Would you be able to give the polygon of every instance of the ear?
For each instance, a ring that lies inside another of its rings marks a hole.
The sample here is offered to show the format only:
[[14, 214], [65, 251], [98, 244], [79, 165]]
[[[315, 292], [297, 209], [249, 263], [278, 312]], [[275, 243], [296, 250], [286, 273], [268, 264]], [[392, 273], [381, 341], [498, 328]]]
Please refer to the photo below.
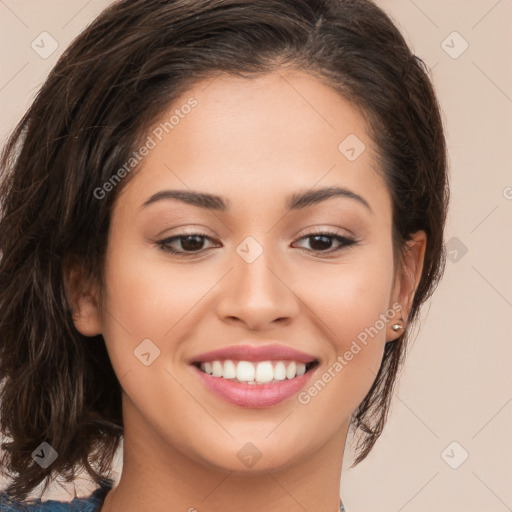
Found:
[[[421, 230], [411, 235], [411, 239], [406, 242], [405, 252], [403, 258], [403, 267], [397, 270], [393, 288], [390, 307], [394, 304], [400, 304], [401, 308], [399, 314], [388, 323], [387, 330], [387, 342], [396, 339], [403, 333], [406, 326], [415, 293], [421, 278], [427, 241], [427, 237], [425, 232]], [[392, 325], [399, 323], [404, 327], [396, 331], [392, 329]]]
[[66, 294], [73, 313], [73, 322], [77, 330], [85, 336], [91, 337], [102, 333], [101, 312], [99, 305], [99, 287], [89, 279], [85, 279], [84, 273], [82, 269], [78, 264], [74, 263], [67, 266], [64, 273], [65, 279]]

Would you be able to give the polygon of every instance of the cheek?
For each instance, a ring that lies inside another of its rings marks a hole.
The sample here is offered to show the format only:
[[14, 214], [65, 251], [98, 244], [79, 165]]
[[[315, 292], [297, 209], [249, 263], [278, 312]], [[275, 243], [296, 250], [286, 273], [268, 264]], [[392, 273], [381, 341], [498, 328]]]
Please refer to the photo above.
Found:
[[172, 346], [172, 340], [180, 337], [184, 330], [191, 334], [190, 319], [201, 306], [201, 301], [218, 280], [209, 267], [179, 265], [175, 263], [171, 264], [159, 255], [158, 261], [148, 258], [140, 258], [140, 251], [127, 247], [123, 248], [119, 243], [118, 250], [110, 251], [106, 263], [106, 280], [103, 304], [104, 326], [103, 333], [114, 366], [120, 375], [132, 368], [135, 360], [133, 352], [143, 340], [150, 339], [165, 356], [177, 360], [180, 354]]
[[[327, 265], [323, 268], [318, 268], [307, 277], [302, 277], [300, 282], [301, 296], [313, 310], [323, 323], [323, 330], [339, 352], [346, 349], [347, 341], [357, 338], [358, 334], [373, 326], [382, 314], [388, 310], [392, 290], [393, 278], [393, 261], [391, 248], [387, 250], [366, 250], [347, 258], [343, 263], [333, 266]], [[385, 331], [379, 321], [378, 327], [385, 337]]]
[[[310, 393], [306, 389], [305, 402], [322, 391], [322, 398], [315, 398], [318, 408], [334, 407], [342, 414], [357, 407], [369, 390], [375, 378], [380, 366], [386, 341], [387, 327], [396, 314], [390, 302], [393, 280], [393, 262], [391, 245], [388, 251], [370, 251], [361, 258], [346, 259], [346, 264], [336, 266], [336, 271], [329, 269], [323, 272], [318, 272], [315, 277], [315, 286], [311, 286], [306, 290], [306, 283], [302, 284], [304, 291], [302, 297], [307, 297], [308, 305], [316, 314], [311, 319], [318, 318], [317, 324], [332, 348], [329, 359], [319, 372], [316, 378], [322, 381]], [[346, 406], [340, 408], [341, 398]], [[324, 393], [323, 388], [330, 388]]]

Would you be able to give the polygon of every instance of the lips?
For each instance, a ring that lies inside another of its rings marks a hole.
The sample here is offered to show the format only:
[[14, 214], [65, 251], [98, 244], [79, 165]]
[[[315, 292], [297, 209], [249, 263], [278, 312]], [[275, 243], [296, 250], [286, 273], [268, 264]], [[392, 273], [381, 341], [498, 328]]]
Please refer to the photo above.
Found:
[[[204, 353], [193, 357], [190, 361], [191, 364], [197, 364], [219, 360], [227, 360], [248, 361], [255, 362], [271, 360], [275, 361], [284, 360], [296, 361], [306, 364], [315, 362], [318, 359], [313, 355], [309, 354], [278, 343], [274, 343], [265, 345], [256, 345], [245, 342], [242, 344], [234, 345]], [[255, 343], [261, 343], [261, 341]]]
[[306, 384], [320, 361], [312, 355], [286, 346], [278, 343], [263, 345], [245, 344], [234, 345], [197, 355], [189, 360], [194, 372], [205, 385], [207, 389], [217, 396], [237, 406], [260, 408], [272, 406], [284, 401], [300, 391]]

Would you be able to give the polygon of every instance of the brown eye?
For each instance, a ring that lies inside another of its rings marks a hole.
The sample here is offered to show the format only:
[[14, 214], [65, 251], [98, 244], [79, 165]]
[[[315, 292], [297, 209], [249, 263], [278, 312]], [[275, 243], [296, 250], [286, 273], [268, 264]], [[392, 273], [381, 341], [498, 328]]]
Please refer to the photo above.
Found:
[[[300, 240], [309, 240], [310, 247], [309, 251], [321, 253], [330, 253], [337, 252], [347, 247], [357, 244], [356, 240], [331, 232], [319, 232], [309, 234], [301, 238]], [[332, 249], [332, 244], [337, 242], [338, 246]]]
[[177, 255], [184, 256], [192, 255], [204, 251], [204, 244], [205, 240], [211, 240], [211, 238], [201, 233], [195, 233], [191, 234], [181, 234], [158, 241], [157, 244], [166, 252]]

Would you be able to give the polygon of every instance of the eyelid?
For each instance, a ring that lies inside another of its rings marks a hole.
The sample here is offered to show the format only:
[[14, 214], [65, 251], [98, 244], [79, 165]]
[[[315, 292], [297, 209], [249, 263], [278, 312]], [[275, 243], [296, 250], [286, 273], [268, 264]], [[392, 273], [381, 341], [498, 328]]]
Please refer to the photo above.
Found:
[[331, 227], [327, 225], [323, 224], [318, 224], [309, 227], [299, 232], [298, 238], [301, 238], [305, 236], [319, 234], [328, 234], [334, 236], [338, 236], [348, 238], [357, 238], [354, 232], [347, 228], [335, 227]]
[[159, 239], [167, 239], [176, 236], [198, 235], [210, 237], [215, 236], [206, 233], [206, 231], [211, 232], [211, 230], [205, 226], [200, 224], [188, 224], [185, 226], [177, 226], [171, 229], [166, 229], [154, 236]]

